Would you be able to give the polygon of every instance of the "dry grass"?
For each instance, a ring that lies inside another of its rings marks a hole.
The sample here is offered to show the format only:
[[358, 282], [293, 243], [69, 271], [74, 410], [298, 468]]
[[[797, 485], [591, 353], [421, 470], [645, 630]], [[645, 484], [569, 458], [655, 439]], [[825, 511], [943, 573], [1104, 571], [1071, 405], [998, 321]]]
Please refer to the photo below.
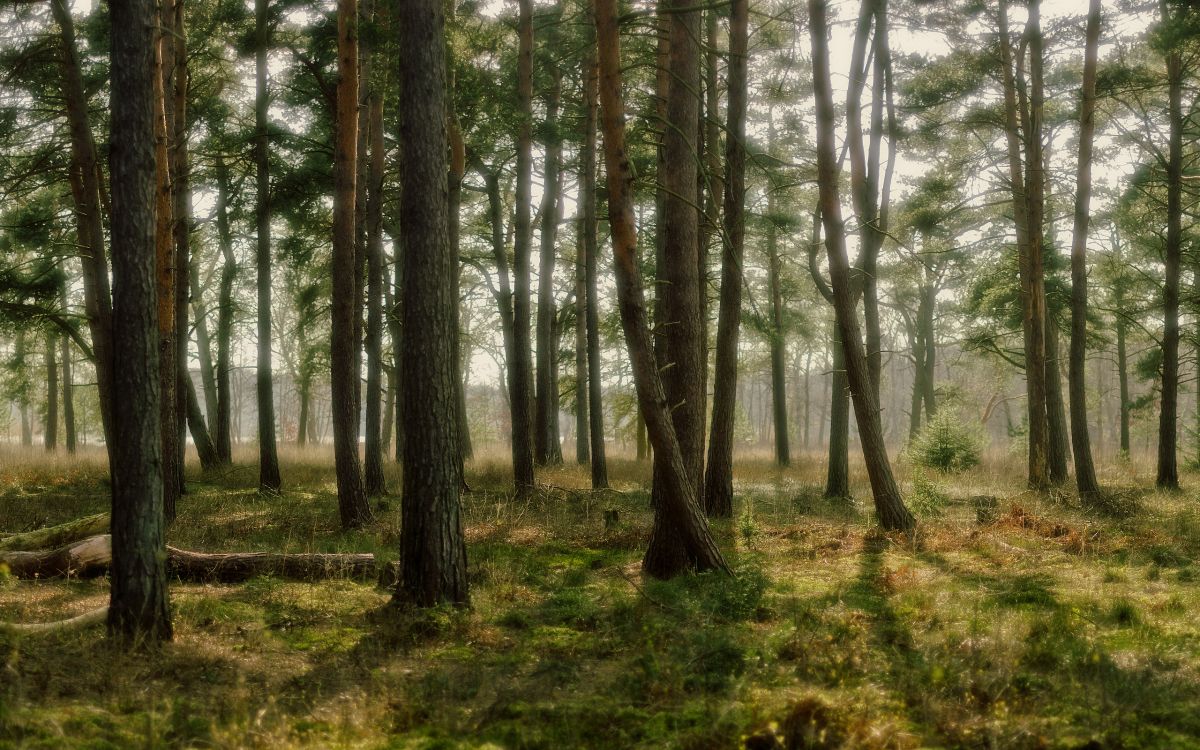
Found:
[[[735, 518], [713, 525], [739, 576], [698, 576], [665, 583], [642, 579], [637, 566], [649, 533], [648, 466], [626, 459], [611, 462], [614, 491], [591, 493], [585, 469], [570, 465], [541, 473], [544, 490], [520, 502], [507, 493], [508, 469], [499, 455], [472, 462], [465, 508], [474, 607], [403, 616], [385, 609], [389, 592], [348, 581], [296, 584], [261, 578], [238, 586], [174, 585], [176, 640], [156, 654], [127, 656], [108, 648], [100, 631], [0, 640], [0, 747], [469, 747], [724, 748], [824, 737], [815, 747], [905, 748], [1200, 747], [1200, 624], [1200, 519], [1194, 495], [1138, 492], [1151, 483], [1147, 465], [1104, 466], [1104, 480], [1137, 499], [1135, 514], [1114, 517], [1081, 506], [1070, 492], [1038, 496], [1020, 489], [1021, 461], [994, 455], [973, 471], [954, 477], [927, 476], [900, 462], [897, 472], [910, 495], [929, 495], [920, 532], [913, 538], [880, 534], [871, 524], [865, 474], [852, 464], [853, 500], [824, 500], [821, 458], [803, 455], [786, 471], [753, 454], [738, 461]], [[395, 556], [399, 503], [392, 497], [373, 528], [347, 534], [338, 529], [330, 458], [315, 450], [284, 453], [285, 494], [274, 499], [257, 496], [252, 453], [230, 471], [205, 477], [194, 468], [170, 543], [200, 549], [364, 550]], [[0, 456], [0, 532], [22, 530], [104, 509], [104, 457], [91, 452], [71, 461], [5, 450]], [[40, 621], [69, 616], [105, 602], [106, 584], [102, 581], [0, 582], [0, 620]], [[620, 512], [617, 526], [604, 523], [606, 509]]]

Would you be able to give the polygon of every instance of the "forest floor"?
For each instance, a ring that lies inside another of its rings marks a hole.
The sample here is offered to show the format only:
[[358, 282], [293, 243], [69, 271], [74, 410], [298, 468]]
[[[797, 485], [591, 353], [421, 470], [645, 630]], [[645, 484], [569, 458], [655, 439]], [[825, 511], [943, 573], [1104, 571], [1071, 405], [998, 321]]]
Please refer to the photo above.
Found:
[[[1069, 491], [1039, 497], [1022, 490], [1022, 462], [999, 457], [964, 475], [924, 477], [900, 463], [901, 480], [924, 523], [915, 541], [872, 529], [866, 478], [854, 468], [854, 501], [821, 499], [822, 461], [805, 455], [783, 472], [754, 457], [739, 461], [735, 518], [713, 527], [738, 575], [687, 576], [668, 583], [644, 579], [638, 565], [649, 535], [648, 466], [621, 459], [609, 465], [616, 491], [589, 493], [586, 470], [571, 465], [539, 474], [548, 487], [527, 502], [510, 499], [504, 462], [472, 461], [465, 510], [473, 607], [415, 615], [386, 610], [389, 591], [343, 579], [307, 585], [263, 578], [236, 585], [172, 585], [175, 641], [157, 653], [129, 656], [108, 647], [100, 627], [69, 633], [0, 636], [0, 747], [734, 748], [779, 746], [786, 734], [808, 733], [808, 747], [1200, 748], [1200, 474], [1186, 473], [1182, 494], [1151, 493], [1149, 467], [1127, 463], [1103, 467], [1102, 481], [1123, 491], [1107, 513], [1085, 512]], [[169, 543], [192, 550], [370, 551], [395, 559], [400, 500], [383, 500], [377, 523], [361, 533], [339, 531], [331, 460], [314, 453], [285, 455], [283, 496], [260, 497], [251, 462], [216, 476], [193, 471]], [[0, 531], [18, 531], [106, 510], [108, 498], [100, 454], [72, 462], [9, 450], [0, 457]], [[106, 604], [107, 581], [0, 581], [0, 622], [59, 620]]]

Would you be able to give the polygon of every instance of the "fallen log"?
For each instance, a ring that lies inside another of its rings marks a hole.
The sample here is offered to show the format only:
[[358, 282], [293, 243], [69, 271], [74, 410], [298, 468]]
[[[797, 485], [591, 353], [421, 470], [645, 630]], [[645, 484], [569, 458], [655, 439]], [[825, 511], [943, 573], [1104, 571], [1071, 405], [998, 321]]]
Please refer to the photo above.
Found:
[[109, 608], [105, 606], [74, 617], [58, 621], [39, 623], [14, 623], [0, 622], [0, 632], [5, 631], [26, 634], [34, 634], [50, 632], [60, 632], [78, 629], [105, 622]]
[[56, 548], [97, 535], [106, 534], [110, 527], [110, 516], [107, 512], [74, 520], [63, 524], [31, 531], [5, 535], [0, 538], [0, 551], [37, 550]]
[[105, 534], [95, 536], [50, 550], [0, 552], [0, 564], [6, 567], [12, 576], [19, 578], [93, 577], [105, 574], [111, 563], [111, 537]]
[[[370, 553], [280, 553], [262, 552], [208, 553], [183, 550], [167, 546], [167, 569], [169, 575], [182, 581], [234, 583], [260, 576], [270, 576], [293, 581], [315, 581], [340, 578], [363, 580], [373, 579], [386, 580], [386, 572], [382, 576], [375, 556]], [[106, 574], [111, 562], [111, 541], [109, 535], [98, 535], [53, 550], [0, 552], [0, 564], [8, 567], [10, 574], [18, 578], [90, 577]]]

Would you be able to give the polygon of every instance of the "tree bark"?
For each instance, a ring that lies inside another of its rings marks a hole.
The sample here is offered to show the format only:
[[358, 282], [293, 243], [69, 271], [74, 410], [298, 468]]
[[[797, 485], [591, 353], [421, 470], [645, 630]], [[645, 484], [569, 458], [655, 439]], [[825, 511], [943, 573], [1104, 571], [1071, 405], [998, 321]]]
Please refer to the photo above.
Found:
[[[543, 194], [540, 210], [540, 265], [536, 330], [537, 352], [537, 384], [535, 402], [535, 459], [539, 465], [557, 465], [563, 462], [560, 442], [558, 377], [559, 333], [557, 329], [557, 312], [554, 294], [554, 275], [556, 264], [556, 241], [561, 212], [561, 197], [559, 179], [562, 144], [558, 129], [559, 107], [561, 95], [561, 74], [552, 70], [550, 91], [547, 96], [546, 131]], [[553, 46], [556, 36], [548, 33], [547, 44]]]
[[703, 499], [705, 511], [710, 517], [729, 517], [732, 513], [732, 490], [733, 434], [737, 402], [737, 359], [742, 299], [745, 220], [745, 123], [747, 89], [748, 0], [735, 0], [731, 6], [728, 78], [728, 106], [726, 126], [725, 183], [723, 190], [722, 272], [717, 332], [712, 419]]
[[1087, 414], [1086, 364], [1087, 310], [1088, 306], [1086, 253], [1090, 218], [1091, 168], [1095, 123], [1096, 84], [1101, 15], [1101, 0], [1090, 0], [1086, 31], [1080, 119], [1080, 131], [1071, 258], [1072, 284], [1072, 320], [1069, 366], [1069, 389], [1072, 445], [1077, 487], [1080, 496], [1086, 499], [1094, 498], [1100, 490], [1093, 462]]
[[[767, 234], [768, 278], [771, 318], [770, 345], [772, 389], [772, 406], [776, 464], [784, 468], [790, 464], [790, 454], [787, 413], [785, 364], [786, 350], [781, 274], [781, 260], [778, 244], [778, 230], [776, 226], [774, 192], [768, 193], [768, 219]], [[770, 130], [773, 134], [773, 124]]]
[[809, 0], [810, 32], [813, 54], [813, 75], [817, 114], [818, 181], [833, 296], [838, 327], [867, 470], [870, 477], [878, 521], [884, 528], [908, 530], [915, 526], [915, 520], [905, 507], [898, 487], [893, 477], [882, 435], [874, 386], [863, 347], [854, 307], [838, 186], [835, 146], [835, 113], [830, 82], [825, 0]]
[[[65, 446], [69, 454], [75, 454], [77, 447], [77, 439], [74, 406], [74, 399], [72, 379], [72, 366], [70, 337], [62, 335], [61, 340], [62, 388], [62, 410]], [[66, 291], [65, 285], [60, 287], [60, 303], [63, 310], [67, 309]]]
[[405, 442], [399, 579], [394, 600], [401, 604], [427, 606], [448, 603], [465, 605], [469, 602], [466, 552], [460, 509], [463, 471], [458, 432], [455, 359], [454, 352], [458, 330], [454, 310], [460, 299], [453, 282], [458, 261], [448, 234], [447, 158], [443, 3], [439, 0], [413, 0], [398, 5], [400, 48], [406, 51], [401, 68], [400, 89], [406, 106], [400, 107], [401, 141], [404, 145], [400, 231], [404, 252], [405, 278], [403, 327], [407, 334], [403, 359], [403, 409], [408, 437]]
[[[1182, 53], [1177, 42], [1167, 53], [1167, 71], [1169, 122], [1169, 140], [1166, 170], [1167, 192], [1167, 233], [1164, 251], [1165, 276], [1163, 291], [1164, 325], [1162, 339], [1162, 366], [1156, 484], [1160, 488], [1179, 489], [1177, 458], [1177, 424], [1180, 328], [1179, 321], [1180, 273], [1182, 245], [1183, 131], [1185, 121], [1182, 105], [1183, 71]], [[1163, 22], [1168, 22], [1168, 3], [1163, 3]]]
[[[268, 25], [268, 0], [255, 0], [256, 73], [254, 160], [256, 167], [257, 197], [256, 217], [257, 231], [256, 256], [257, 278], [257, 358], [256, 389], [258, 414], [259, 470], [259, 488], [261, 492], [278, 493], [281, 488], [276, 442], [272, 363], [271, 284], [271, 205], [268, 136], [267, 52], [270, 32]], [[339, 283], [335, 268], [334, 283]]]
[[95, 535], [107, 533], [111, 527], [111, 514], [101, 513], [78, 519], [54, 526], [20, 533], [0, 535], [0, 551], [35, 550], [60, 547]]
[[112, 448], [112, 560], [108, 632], [130, 646], [171, 640], [172, 632], [165, 567], [161, 425], [160, 420], [160, 362], [155, 271], [155, 85], [162, 85], [155, 63], [156, 26], [153, 2], [149, 0], [116, 0], [110, 3], [112, 89], [110, 155], [112, 194], [113, 358], [123, 365], [114, 373], [113, 434], [118, 437]]
[[184, 392], [186, 421], [195, 446], [202, 470], [209, 471], [221, 465], [215, 446], [208, 431], [192, 378], [188, 375], [185, 379], [181, 380], [180, 385]]
[[1047, 320], [1045, 343], [1046, 342], [1047, 416], [1048, 424], [1048, 466], [1050, 479], [1053, 484], [1062, 484], [1069, 479], [1068, 463], [1070, 451], [1066, 407], [1063, 393], [1060, 363], [1059, 331], [1057, 322], [1050, 316]]
[[[372, 520], [372, 512], [367, 502], [359, 453], [359, 398], [358, 341], [355, 334], [359, 314], [356, 252], [356, 197], [359, 87], [358, 80], [358, 0], [338, 0], [338, 72], [334, 177], [333, 258], [331, 370], [332, 404], [339, 514], [344, 529], [359, 528]], [[413, 197], [405, 193], [406, 202]], [[406, 356], [414, 356], [410, 348]]]
[[618, 302], [634, 375], [640, 410], [645, 417], [656, 456], [670, 457], [663, 464], [661, 501], [655, 509], [655, 534], [668, 525], [680, 539], [685, 552], [683, 556], [660, 557], [648, 550], [642, 568], [651, 576], [669, 578], [688, 569], [705, 570], [728, 568], [710, 533], [697, 501], [696, 489], [684, 461], [655, 358], [645, 307], [645, 299], [637, 257], [637, 242], [632, 205], [633, 176], [625, 145], [623, 104], [621, 95], [619, 38], [615, 0], [597, 0], [595, 4], [600, 72], [600, 87], [610, 215], [614, 250], [614, 269], [617, 281]]
[[[699, 49], [701, 11], [694, 0], [664, 0], [669, 30], [668, 67], [671, 82], [668, 86], [664, 126], [662, 187], [665, 193], [661, 226], [663, 236], [663, 262], [657, 270], [663, 317], [663, 384], [688, 484], [694, 497], [703, 498], [705, 423], [703, 374], [706, 367], [701, 340], [703, 327], [700, 305], [698, 198], [696, 141], [699, 125], [700, 54]], [[646, 556], [646, 570], [672, 571], [682, 569], [687, 563], [688, 552], [677, 525], [657, 516]], [[673, 456], [655, 450], [655, 501], [662, 505], [663, 495], [673, 493], [664, 474]]]

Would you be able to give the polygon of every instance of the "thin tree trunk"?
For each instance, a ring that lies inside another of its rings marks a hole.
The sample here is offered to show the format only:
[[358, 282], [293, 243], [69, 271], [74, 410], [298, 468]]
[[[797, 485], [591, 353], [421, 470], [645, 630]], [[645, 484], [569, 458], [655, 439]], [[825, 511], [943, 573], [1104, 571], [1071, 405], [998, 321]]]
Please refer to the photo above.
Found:
[[217, 392], [215, 367], [212, 355], [212, 343], [208, 323], [208, 309], [204, 301], [204, 290], [201, 286], [197, 262], [190, 262], [188, 267], [190, 289], [195, 325], [196, 341], [200, 373], [204, 396], [204, 413], [207, 425], [212, 429], [216, 429], [217, 419]]
[[370, 154], [367, 191], [368, 203], [366, 210], [367, 236], [367, 265], [368, 271], [366, 340], [367, 374], [365, 408], [366, 431], [364, 477], [365, 491], [368, 496], [378, 496], [386, 493], [386, 484], [383, 470], [383, 454], [385, 450], [381, 432], [383, 398], [382, 387], [383, 287], [385, 273], [383, 251], [383, 199], [385, 145], [383, 133], [384, 114], [382, 91], [373, 91], [369, 97]]
[[768, 194], [768, 225], [767, 229], [768, 279], [771, 309], [771, 323], [770, 344], [772, 387], [772, 402], [776, 463], [784, 468], [790, 464], [790, 452], [787, 415], [785, 366], [786, 350], [781, 274], [781, 260], [775, 223], [774, 191]]
[[[77, 447], [77, 435], [74, 408], [74, 399], [72, 379], [72, 365], [70, 337], [62, 335], [61, 340], [62, 386], [62, 410], [65, 446], [69, 454], [75, 454]], [[66, 289], [64, 284], [60, 289], [60, 303], [63, 310], [67, 309]]]
[[1097, 495], [1099, 487], [1093, 462], [1087, 416], [1086, 365], [1087, 305], [1087, 268], [1086, 251], [1090, 218], [1091, 168], [1095, 122], [1094, 118], [1101, 14], [1101, 0], [1090, 0], [1086, 32], [1085, 55], [1080, 116], [1080, 137], [1077, 170], [1071, 259], [1072, 281], [1072, 319], [1069, 367], [1071, 433], [1077, 488], [1082, 498], [1091, 498]]
[[688, 570], [729, 570], [710, 533], [697, 501], [696, 486], [684, 461], [656, 361], [645, 308], [645, 299], [637, 257], [637, 241], [632, 206], [633, 176], [625, 145], [620, 75], [620, 47], [615, 0], [596, 0], [595, 6], [600, 70], [600, 91], [608, 189], [618, 300], [641, 412], [645, 417], [656, 455], [669, 457], [663, 464], [661, 501], [655, 509], [655, 536], [659, 536], [667, 526], [677, 535], [684, 550], [684, 555], [666, 557], [654, 555], [649, 548], [643, 562], [644, 571], [655, 577], [668, 578]]
[[[555, 69], [551, 74], [551, 86], [547, 97], [545, 126], [548, 134], [545, 145], [543, 195], [540, 210], [540, 265], [536, 330], [537, 354], [535, 412], [535, 459], [541, 465], [562, 464], [560, 439], [557, 370], [559, 339], [557, 328], [557, 311], [554, 296], [554, 275], [556, 264], [556, 244], [561, 205], [559, 177], [562, 148], [561, 139], [557, 134], [561, 88], [561, 74]], [[548, 34], [546, 44], [555, 44], [554, 34]]]
[[[462, 188], [466, 165], [465, 146], [457, 114], [456, 102], [458, 96], [453, 60], [448, 66], [450, 81], [446, 103], [448, 108], [448, 133], [450, 144], [450, 159], [448, 175], [449, 203], [449, 234], [452, 250], [458, 262], [455, 266], [453, 287], [456, 291], [460, 289], [461, 268], [460, 235]], [[460, 450], [464, 461], [473, 457], [473, 443], [471, 437], [466, 398], [466, 388], [461, 374], [470, 369], [470, 358], [463, 356], [463, 339], [460, 310], [457, 304], [454, 309], [455, 329], [461, 331], [456, 338], [454, 369], [460, 376], [455, 380]], [[455, 2], [451, 2], [448, 7], [453, 16]], [[447, 45], [447, 55], [452, 51], [452, 45]]]
[[46, 336], [44, 359], [46, 382], [46, 417], [44, 429], [44, 446], [46, 451], [53, 452], [57, 450], [58, 404], [58, 366], [56, 354], [57, 336], [52, 333]]
[[[584, 237], [587, 220], [582, 206], [577, 219], [578, 234], [576, 243], [574, 304], [575, 308], [574, 333], [575, 375], [575, 406], [574, 410], [575, 426], [576, 463], [582, 465], [590, 463], [590, 436], [588, 419], [589, 385], [587, 367], [587, 285], [586, 266], [587, 250]], [[588, 69], [589, 61], [585, 60], [582, 74], [585, 78], [591, 74]], [[583, 164], [584, 158], [581, 154], [581, 171], [585, 168]], [[585, 100], [584, 107], [589, 106]]]
[[[173, 367], [176, 374], [175, 412], [176, 416], [176, 449], [179, 495], [187, 493], [184, 478], [188, 405], [184, 380], [190, 380], [188, 364], [189, 338], [188, 310], [190, 298], [190, 281], [191, 251], [190, 244], [193, 214], [190, 181], [190, 161], [188, 143], [187, 103], [189, 80], [188, 54], [185, 21], [185, 0], [172, 0], [170, 21], [164, 23], [173, 38], [171, 107], [170, 172], [173, 222], [172, 227], [175, 252], [175, 295], [174, 302], [176, 345]], [[196, 434], [202, 434], [206, 461], [202, 460], [202, 465], [212, 466], [212, 446], [205, 427]], [[197, 418], [202, 422], [203, 418], [197, 409]], [[203, 450], [197, 441], [197, 451]]]
[[[600, 252], [597, 237], [597, 199], [596, 190], [597, 168], [597, 145], [599, 69], [597, 59], [594, 17], [588, 28], [589, 47], [584, 73], [583, 89], [585, 112], [580, 199], [583, 225], [582, 242], [584, 257], [585, 317], [587, 357], [588, 419], [591, 456], [591, 479], [593, 489], [608, 488], [608, 480], [602, 393], [601, 345], [599, 331], [598, 265]], [[643, 449], [639, 443], [639, 455]]]
[[200, 462], [202, 470], [208, 471], [220, 465], [215, 446], [207, 429], [196, 391], [194, 382], [190, 375], [180, 381], [180, 386], [184, 392], [185, 404], [186, 425], [192, 436]]
[[813, 54], [813, 78], [817, 111], [818, 177], [829, 267], [837, 321], [867, 469], [871, 482], [878, 522], [885, 528], [909, 530], [915, 525], [915, 520], [906, 508], [892, 473], [881, 431], [877, 404], [866, 355], [862, 345], [850, 287], [850, 275], [845, 243], [845, 229], [841, 216], [835, 148], [835, 113], [831, 89], [824, 0], [809, 0], [810, 32]]
[[389, 325], [393, 357], [394, 384], [396, 396], [394, 400], [395, 448], [395, 463], [402, 463], [403, 458], [405, 431], [403, 415], [403, 376], [402, 355], [404, 343], [404, 334], [402, 322], [403, 312], [404, 262], [403, 258], [404, 254], [400, 238], [400, 231], [397, 226], [394, 234], [393, 251], [394, 272], [392, 281], [393, 297], [389, 318]]
[[[331, 367], [332, 404], [339, 513], [343, 529], [359, 528], [372, 520], [372, 512], [367, 502], [359, 456], [359, 398], [358, 341], [355, 337], [356, 321], [359, 316], [356, 271], [356, 196], [359, 86], [358, 81], [358, 0], [338, 0], [338, 73], [334, 175], [334, 205], [332, 273], [333, 279]], [[413, 197], [405, 194], [406, 201]]]
[[726, 126], [725, 184], [723, 197], [722, 272], [717, 334], [712, 417], [707, 468], [703, 494], [705, 511], [711, 517], [729, 517], [732, 513], [733, 489], [732, 485], [733, 437], [736, 410], [737, 360], [742, 296], [745, 222], [745, 120], [747, 97], [748, 0], [735, 0], [731, 6], [728, 81], [728, 108]]
[[165, 30], [167, 8], [160, 7], [157, 18], [160, 30], [156, 41], [155, 122], [156, 184], [155, 199], [156, 225], [155, 239], [158, 317], [160, 345], [160, 418], [162, 449], [163, 510], [166, 522], [170, 524], [175, 519], [177, 502], [182, 490], [179, 421], [183, 416], [178, 407], [177, 339], [183, 333], [177, 329], [176, 308], [176, 288], [179, 281], [175, 246], [172, 186], [173, 170], [170, 160], [170, 144], [173, 132], [166, 102], [166, 91], [171, 82], [174, 63], [174, 35]]
[[404, 50], [400, 84], [406, 106], [400, 107], [400, 132], [404, 150], [400, 231], [405, 250], [404, 329], [407, 333], [403, 355], [396, 354], [404, 369], [403, 408], [409, 439], [405, 441], [399, 581], [394, 600], [405, 605], [432, 606], [443, 603], [468, 604], [467, 558], [460, 509], [463, 469], [458, 433], [455, 350], [459, 333], [454, 309], [459, 303], [458, 289], [453, 285], [459, 260], [449, 239], [447, 194], [443, 189], [447, 173], [444, 42], [442, 0], [412, 0], [397, 5], [400, 48]]
[[216, 400], [215, 443], [218, 456], [222, 463], [230, 464], [232, 447], [231, 432], [232, 393], [231, 386], [231, 346], [234, 310], [233, 292], [238, 270], [237, 262], [233, 254], [232, 236], [228, 214], [228, 206], [230, 191], [228, 170], [222, 157], [219, 153], [216, 158], [216, 170], [217, 194], [215, 210], [215, 220], [222, 261], [218, 302], [216, 376]]
[[[268, 137], [267, 47], [269, 42], [268, 15], [268, 0], [255, 0], [256, 58], [255, 134], [254, 157], [256, 168], [257, 196], [256, 218], [257, 230], [256, 256], [257, 278], [257, 362], [256, 383], [259, 454], [259, 490], [268, 493], [279, 493], [281, 486], [276, 444], [272, 365], [271, 282], [271, 206]], [[335, 268], [334, 283], [339, 279]]]
[[112, 447], [112, 555], [108, 632], [130, 647], [172, 639], [165, 564], [160, 369], [157, 290], [155, 272], [155, 87], [162, 84], [154, 59], [157, 29], [151, 0], [115, 0], [110, 3], [111, 41], [111, 147], [113, 279], [113, 357], [123, 365], [116, 371], [113, 434], [119, 437]]

